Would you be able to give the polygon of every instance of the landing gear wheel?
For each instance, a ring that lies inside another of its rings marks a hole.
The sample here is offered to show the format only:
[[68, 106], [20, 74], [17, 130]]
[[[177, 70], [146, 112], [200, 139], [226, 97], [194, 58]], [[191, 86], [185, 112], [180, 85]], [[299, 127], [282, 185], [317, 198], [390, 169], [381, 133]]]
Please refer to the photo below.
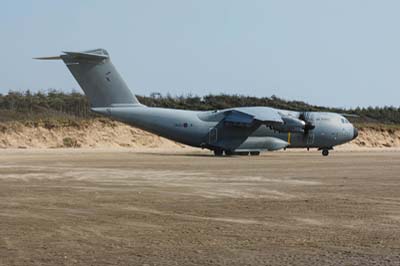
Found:
[[328, 156], [329, 154], [329, 150], [327, 149], [323, 149], [322, 152], [323, 157], [324, 156]]
[[223, 150], [221, 149], [215, 149], [214, 151], [214, 155], [217, 156], [223, 156]]
[[225, 154], [226, 156], [230, 156], [234, 155], [234, 152], [229, 150], [225, 150]]
[[250, 155], [253, 156], [259, 156], [260, 154], [260, 152], [258, 151], [254, 151], [250, 152]]

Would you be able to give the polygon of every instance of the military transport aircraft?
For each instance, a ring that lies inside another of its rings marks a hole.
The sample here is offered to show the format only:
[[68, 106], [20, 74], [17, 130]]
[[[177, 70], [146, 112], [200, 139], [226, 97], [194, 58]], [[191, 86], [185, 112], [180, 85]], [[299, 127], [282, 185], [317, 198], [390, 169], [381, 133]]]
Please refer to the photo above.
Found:
[[98, 49], [81, 52], [64, 52], [60, 56], [36, 58], [43, 60], [53, 60], [62, 59], [87, 96], [94, 112], [114, 118], [128, 124], [187, 145], [212, 150], [216, 156], [240, 154], [238, 155], [259, 155], [261, 151], [272, 151], [289, 148], [318, 148], [325, 157], [333, 147], [350, 141], [358, 136], [358, 131], [343, 115], [324, 112], [302, 112], [283, 110], [267, 107], [242, 107], [208, 111], [194, 111], [148, 107], [140, 103], [116, 70], [107, 51], [103, 49]]

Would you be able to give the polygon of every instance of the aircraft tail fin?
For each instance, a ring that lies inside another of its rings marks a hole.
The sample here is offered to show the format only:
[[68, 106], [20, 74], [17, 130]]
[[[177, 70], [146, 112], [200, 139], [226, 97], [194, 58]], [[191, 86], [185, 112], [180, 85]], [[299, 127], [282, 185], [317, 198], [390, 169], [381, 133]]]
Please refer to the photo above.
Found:
[[115, 68], [110, 59], [108, 52], [103, 49], [97, 49], [81, 52], [64, 52], [59, 56], [34, 58], [41, 60], [63, 60], [66, 65], [88, 98], [92, 107], [102, 107], [128, 105], [136, 105], [140, 104], [137, 99]]

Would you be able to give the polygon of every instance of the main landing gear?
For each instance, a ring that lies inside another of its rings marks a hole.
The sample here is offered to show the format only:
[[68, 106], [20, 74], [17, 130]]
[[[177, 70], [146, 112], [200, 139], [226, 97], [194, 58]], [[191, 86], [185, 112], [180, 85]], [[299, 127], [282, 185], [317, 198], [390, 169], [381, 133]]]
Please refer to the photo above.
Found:
[[214, 151], [214, 155], [218, 157], [223, 156], [223, 150], [221, 149], [215, 149]]
[[234, 155], [234, 152], [229, 150], [225, 150], [224, 152], [226, 156], [230, 156]]
[[230, 156], [234, 155], [245, 156], [251, 155], [252, 156], [259, 156], [260, 154], [260, 152], [259, 151], [241, 152], [235, 152], [230, 150], [217, 149], [213, 150], [215, 156], [219, 156], [217, 157], [223, 156], [224, 152], [226, 156]]

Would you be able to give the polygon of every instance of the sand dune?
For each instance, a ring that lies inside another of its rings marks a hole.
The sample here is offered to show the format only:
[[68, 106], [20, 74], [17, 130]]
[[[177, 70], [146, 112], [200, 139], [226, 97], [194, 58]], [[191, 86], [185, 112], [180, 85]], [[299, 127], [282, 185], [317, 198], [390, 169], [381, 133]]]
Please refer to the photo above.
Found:
[[400, 148], [400, 130], [396, 129], [374, 128], [370, 128], [359, 128], [359, 134], [358, 138], [349, 143], [340, 146], [340, 148], [352, 149], [367, 148], [396, 148], [396, 149]]
[[[122, 147], [131, 148], [146, 148], [187, 149], [188, 147], [133, 127], [117, 122], [104, 119], [95, 119], [76, 123], [70, 124], [32, 123], [8, 122], [0, 124], [0, 148], [118, 148]], [[366, 148], [400, 148], [400, 130], [386, 129], [361, 128], [357, 139], [349, 144], [343, 145], [343, 148], [351, 149]]]
[[140, 147], [155, 148], [161, 147], [170, 148], [182, 148], [185, 146], [133, 127], [117, 122], [107, 120], [97, 119], [96, 120], [84, 121], [78, 124], [65, 126], [61, 125], [48, 125], [40, 123], [35, 125], [25, 125], [18, 122], [6, 123], [2, 123], [0, 129], [0, 148], [64, 148], [114, 148], [119, 147], [142, 148]]

